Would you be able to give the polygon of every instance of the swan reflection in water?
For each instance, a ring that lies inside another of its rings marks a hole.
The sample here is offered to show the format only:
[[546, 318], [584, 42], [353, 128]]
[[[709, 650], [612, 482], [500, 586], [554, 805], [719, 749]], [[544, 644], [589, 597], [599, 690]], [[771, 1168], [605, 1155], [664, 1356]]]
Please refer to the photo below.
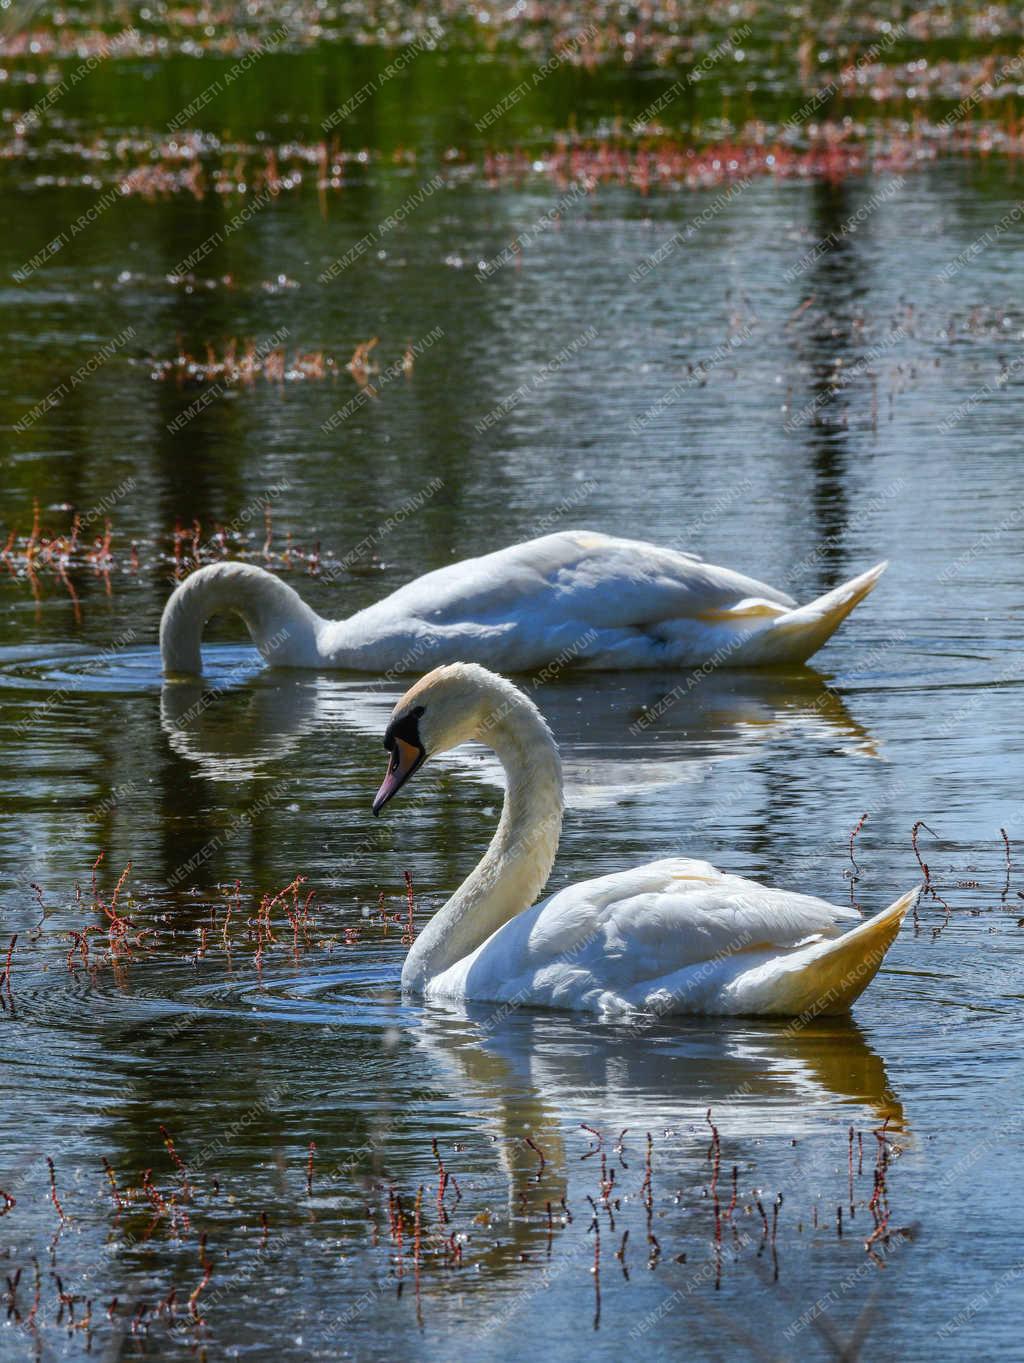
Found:
[[[430, 1003], [407, 1033], [433, 1073], [433, 1084], [491, 1137], [507, 1193], [507, 1213], [521, 1209], [521, 1191], [531, 1187], [530, 1202], [549, 1200], [558, 1209], [561, 1199], [586, 1215], [586, 1195], [595, 1195], [596, 1160], [581, 1158], [596, 1140], [580, 1123], [604, 1133], [609, 1166], [622, 1129], [629, 1175], [618, 1174], [623, 1191], [636, 1194], [642, 1175], [646, 1132], [654, 1137], [654, 1161], [663, 1193], [665, 1176], [685, 1183], [687, 1160], [700, 1183], [707, 1183], [708, 1109], [721, 1135], [723, 1168], [751, 1158], [751, 1148], [777, 1137], [780, 1147], [800, 1143], [796, 1174], [806, 1185], [828, 1185], [838, 1161], [834, 1135], [855, 1124], [905, 1129], [903, 1106], [890, 1085], [884, 1062], [849, 1016], [814, 1020], [803, 1026], [762, 1021], [637, 1019], [634, 1024], [581, 1024], [578, 1017], [524, 1009], [508, 1013], [487, 1005]], [[508, 1228], [517, 1250], [536, 1248], [538, 1227], [511, 1213]], [[812, 1169], [805, 1140], [816, 1135], [827, 1143], [828, 1159]], [[543, 1153], [544, 1165], [526, 1139], [527, 1135]], [[811, 1198], [825, 1188], [807, 1186]], [[506, 1242], [499, 1257], [507, 1258], [511, 1246]]]
[[[794, 737], [870, 758], [879, 756], [873, 739], [820, 672], [805, 667], [791, 673], [739, 672], [708, 674], [686, 691], [688, 674], [575, 674], [526, 690], [542, 707], [563, 755], [566, 805], [571, 808], [599, 807], [676, 784], [700, 783], [714, 762], [743, 757], [765, 740]], [[209, 780], [236, 781], [256, 776], [269, 764], [291, 755], [307, 735], [340, 730], [371, 738], [374, 757], [390, 710], [406, 688], [406, 678], [385, 683], [279, 671], [247, 674], [248, 685], [205, 686], [200, 682], [172, 682], [161, 688], [161, 722], [171, 748]], [[498, 788], [503, 782], [498, 760], [478, 749], [445, 755], [442, 761]]]

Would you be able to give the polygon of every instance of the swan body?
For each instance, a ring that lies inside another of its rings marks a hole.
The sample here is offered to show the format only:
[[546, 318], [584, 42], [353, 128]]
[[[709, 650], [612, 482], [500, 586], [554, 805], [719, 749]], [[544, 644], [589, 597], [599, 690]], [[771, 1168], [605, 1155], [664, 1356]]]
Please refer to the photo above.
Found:
[[202, 632], [209, 617], [228, 610], [241, 615], [263, 657], [275, 666], [337, 668], [396, 674], [422, 671], [424, 666], [464, 660], [511, 672], [528, 671], [553, 663], [601, 669], [631, 669], [698, 665], [752, 666], [806, 662], [874, 586], [887, 564], [880, 564], [801, 608], [785, 593], [735, 571], [703, 562], [697, 556], [643, 542], [577, 530], [556, 533], [430, 572], [346, 620], [330, 621], [318, 616], [287, 583], [255, 565], [231, 562], [202, 567], [177, 586], [164, 609], [159, 633], [165, 673], [200, 673]]
[[557, 852], [562, 812], [561, 767], [554, 739], [533, 703], [509, 682], [472, 663], [438, 667], [414, 686], [396, 706], [384, 740], [391, 757], [388, 774], [373, 804], [376, 814], [429, 756], [475, 738], [493, 747], [506, 769], [507, 789], [499, 826], [482, 861], [411, 945], [402, 973], [402, 987], [430, 998], [581, 1010], [608, 1015], [626, 1013], [818, 1016], [846, 1011], [872, 978], [918, 892], [913, 890], [868, 921], [856, 910], [724, 873], [704, 861], [673, 857], [575, 884], [536, 904]]

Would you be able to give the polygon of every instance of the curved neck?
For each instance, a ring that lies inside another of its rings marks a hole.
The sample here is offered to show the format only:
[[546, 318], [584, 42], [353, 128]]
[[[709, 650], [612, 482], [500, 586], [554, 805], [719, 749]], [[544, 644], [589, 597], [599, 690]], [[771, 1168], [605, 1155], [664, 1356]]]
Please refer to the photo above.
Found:
[[561, 761], [551, 733], [534, 704], [510, 685], [500, 693], [477, 737], [495, 751], [505, 770], [507, 785], [501, 817], [492, 841], [476, 868], [421, 932], [407, 954], [402, 974], [402, 988], [421, 991], [430, 979], [470, 954], [506, 922], [531, 905], [546, 883], [557, 852], [563, 813]]
[[269, 572], [250, 564], [228, 562], [202, 567], [179, 584], [165, 606], [160, 625], [160, 643], [163, 669], [167, 673], [201, 673], [201, 639], [206, 622], [213, 616], [229, 610], [241, 616], [263, 658], [272, 665], [313, 666], [319, 658], [318, 635], [324, 623], [291, 587]]

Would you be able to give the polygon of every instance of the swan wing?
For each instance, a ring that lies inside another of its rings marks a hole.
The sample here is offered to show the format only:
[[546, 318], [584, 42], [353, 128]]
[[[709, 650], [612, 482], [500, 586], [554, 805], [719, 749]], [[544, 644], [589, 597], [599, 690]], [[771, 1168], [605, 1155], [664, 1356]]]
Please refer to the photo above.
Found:
[[656, 1007], [668, 987], [689, 992], [692, 998], [676, 998], [673, 1011], [706, 1011], [709, 992], [718, 991], [732, 978], [764, 962], [832, 940], [861, 919], [859, 912], [806, 895], [773, 888], [718, 870], [708, 862], [673, 858], [569, 886], [505, 924], [468, 958], [436, 978], [430, 992], [456, 997], [604, 1011]]
[[457, 661], [475, 661], [506, 672], [531, 670], [549, 664], [620, 668], [698, 665], [708, 660], [742, 666], [806, 661], [873, 587], [884, 568], [883, 564], [799, 609], [789, 595], [758, 580], [675, 549], [584, 530], [571, 530], [549, 535], [430, 572], [346, 620], [327, 624], [319, 635], [319, 653], [332, 665], [405, 672]]
[[617, 628], [715, 611], [729, 611], [748, 599], [762, 600], [766, 606], [793, 606], [792, 597], [733, 570], [705, 563], [694, 555], [640, 541], [577, 530], [553, 534], [435, 570], [406, 585], [348, 621], [351, 627], [361, 621], [379, 628], [386, 620], [422, 620], [435, 630], [472, 621], [482, 626], [528, 621], [538, 629], [572, 620], [580, 625]]

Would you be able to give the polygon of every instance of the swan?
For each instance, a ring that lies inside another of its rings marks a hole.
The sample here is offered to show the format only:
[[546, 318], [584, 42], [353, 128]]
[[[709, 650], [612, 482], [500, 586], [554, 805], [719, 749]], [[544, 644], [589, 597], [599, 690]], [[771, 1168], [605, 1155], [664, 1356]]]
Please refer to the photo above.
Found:
[[431, 571], [345, 621], [320, 618], [283, 580], [254, 565], [229, 561], [199, 568], [178, 585], [165, 606], [159, 629], [164, 673], [194, 675], [201, 672], [201, 637], [208, 618], [225, 610], [240, 614], [264, 659], [279, 666], [363, 670], [393, 675], [447, 662], [475, 661], [509, 672], [529, 671], [552, 663], [615, 669], [713, 665], [741, 666], [801, 663], [811, 656], [873, 587], [887, 565], [885, 561], [800, 608], [786, 593], [732, 570], [706, 563], [694, 554], [588, 531], [559, 532]]
[[535, 905], [555, 859], [562, 823], [562, 768], [554, 738], [535, 704], [510, 682], [475, 663], [439, 666], [415, 684], [396, 705], [385, 733], [389, 769], [372, 805], [375, 816], [429, 757], [475, 739], [492, 748], [506, 770], [506, 793], [498, 828], [481, 862], [411, 944], [402, 970], [402, 988], [429, 998], [590, 1011], [609, 1016], [639, 1011], [667, 1014], [814, 1016], [845, 1012], [871, 980], [919, 891], [914, 889], [866, 922], [858, 911], [721, 872], [705, 861], [673, 857], [571, 885]]

